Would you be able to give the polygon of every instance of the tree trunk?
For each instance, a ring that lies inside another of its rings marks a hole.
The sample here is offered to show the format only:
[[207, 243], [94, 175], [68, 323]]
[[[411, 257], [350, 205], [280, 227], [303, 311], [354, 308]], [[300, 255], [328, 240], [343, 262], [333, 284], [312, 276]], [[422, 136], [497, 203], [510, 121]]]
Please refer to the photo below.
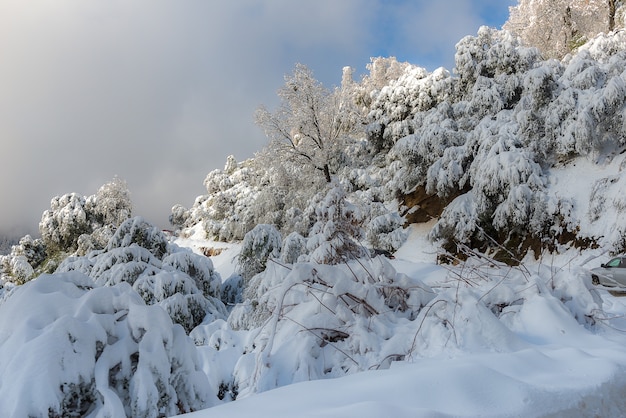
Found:
[[330, 183], [331, 181], [330, 171], [329, 168], [328, 164], [325, 164], [323, 168], [324, 173], [327, 183]]
[[615, 29], [615, 21], [616, 5], [616, 1], [618, 0], [608, 0], [609, 17], [608, 28], [609, 33]]

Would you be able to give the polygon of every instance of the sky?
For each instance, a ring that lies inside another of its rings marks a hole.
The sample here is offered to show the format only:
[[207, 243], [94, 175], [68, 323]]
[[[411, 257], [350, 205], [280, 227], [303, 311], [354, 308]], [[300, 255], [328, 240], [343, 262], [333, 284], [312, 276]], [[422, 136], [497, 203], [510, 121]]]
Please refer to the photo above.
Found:
[[358, 74], [364, 74], [371, 57], [389, 56], [434, 70], [441, 66], [454, 69], [454, 45], [465, 35], [475, 35], [481, 24], [500, 28], [508, 17], [508, 7], [518, 3], [514, 0], [262, 0], [182, 0], [54, 0], [1, 0], [0, 11], [0, 234], [37, 234], [39, 220], [54, 196], [75, 192], [89, 197], [117, 175], [128, 183], [136, 214], [166, 229], [172, 205], [191, 206], [197, 196], [204, 194], [203, 180], [210, 171], [223, 168], [228, 154], [240, 161], [251, 157], [267, 143], [262, 131], [254, 123], [254, 111], [262, 104], [271, 109], [279, 103], [276, 93], [296, 63], [306, 64], [326, 87], [340, 84], [343, 66], [352, 66]]

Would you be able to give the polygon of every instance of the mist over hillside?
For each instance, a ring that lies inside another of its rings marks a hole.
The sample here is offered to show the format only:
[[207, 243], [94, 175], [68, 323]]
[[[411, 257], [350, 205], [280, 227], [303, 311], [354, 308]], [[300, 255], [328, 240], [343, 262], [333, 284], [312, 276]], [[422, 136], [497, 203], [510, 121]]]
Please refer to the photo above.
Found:
[[11, 247], [16, 244], [19, 240], [19, 238], [18, 237], [6, 236], [0, 236], [0, 255], [4, 255], [8, 254], [11, 250]]

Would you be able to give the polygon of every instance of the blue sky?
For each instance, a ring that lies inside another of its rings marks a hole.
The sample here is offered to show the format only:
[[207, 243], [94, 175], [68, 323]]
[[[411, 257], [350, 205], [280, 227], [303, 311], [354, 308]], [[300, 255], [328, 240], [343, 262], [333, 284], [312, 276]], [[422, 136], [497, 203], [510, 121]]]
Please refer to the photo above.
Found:
[[276, 92], [298, 61], [310, 67], [320, 81], [330, 87], [340, 83], [342, 66], [350, 65], [363, 74], [371, 56], [393, 56], [433, 70], [441, 65], [451, 70], [454, 64], [454, 46], [463, 36], [474, 35], [481, 24], [501, 28], [514, 1], [500, 0], [237, 0], [184, 0], [54, 0], [3, 0], [0, 5], [0, 136], [4, 158], [0, 168], [0, 230], [36, 231], [38, 222], [54, 196], [72, 192], [90, 195], [116, 175], [128, 182], [137, 213], [164, 227], [171, 208], [176, 202], [190, 207], [196, 196], [204, 193], [202, 182], [209, 171], [223, 167], [229, 153], [241, 160], [250, 157], [266, 143], [261, 131], [253, 122], [254, 111], [261, 103], [271, 108], [277, 103]]

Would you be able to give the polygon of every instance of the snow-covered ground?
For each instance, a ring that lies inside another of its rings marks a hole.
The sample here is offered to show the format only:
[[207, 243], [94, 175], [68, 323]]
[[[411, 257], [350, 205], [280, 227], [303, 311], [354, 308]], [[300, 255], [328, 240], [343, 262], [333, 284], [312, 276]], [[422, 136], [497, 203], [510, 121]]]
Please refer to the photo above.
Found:
[[[471, 333], [457, 332], [464, 343], [446, 345], [439, 335], [432, 335], [433, 344], [440, 344], [434, 355], [417, 356], [393, 363], [387, 370], [368, 370], [338, 378], [300, 382], [244, 397], [238, 400], [186, 415], [191, 418], [268, 416], [280, 417], [520, 417], [556, 416], [561, 417], [620, 417], [626, 414], [626, 324], [626, 299], [601, 291], [591, 290], [590, 295], [600, 296], [601, 310], [593, 314], [597, 325], [585, 327], [571, 315], [578, 308], [566, 305], [574, 302], [564, 295], [559, 300], [549, 291], [540, 291], [526, 299], [522, 307], [507, 324], [509, 334], [503, 333], [499, 322], [488, 320], [470, 325]], [[435, 264], [436, 248], [424, 238], [430, 225], [411, 226], [408, 241], [390, 262], [397, 272], [419, 278], [431, 287], [446, 286], [450, 279], [449, 269]], [[552, 266], [561, 266], [562, 277], [581, 278], [577, 286], [588, 285], [585, 268], [579, 264], [593, 264], [585, 267], [590, 269], [605, 259], [601, 256], [597, 258], [591, 253], [576, 257], [575, 251], [551, 259]], [[224, 279], [232, 272], [225, 254], [214, 258], [214, 262]], [[205, 362], [214, 362], [219, 358], [199, 350]], [[530, 262], [525, 266], [529, 271], [546, 269]], [[179, 243], [197, 247], [204, 246], [190, 239]], [[226, 252], [232, 261], [235, 247]], [[218, 365], [204, 364], [207, 370]], [[455, 326], [459, 328], [465, 325], [460, 321]]]

